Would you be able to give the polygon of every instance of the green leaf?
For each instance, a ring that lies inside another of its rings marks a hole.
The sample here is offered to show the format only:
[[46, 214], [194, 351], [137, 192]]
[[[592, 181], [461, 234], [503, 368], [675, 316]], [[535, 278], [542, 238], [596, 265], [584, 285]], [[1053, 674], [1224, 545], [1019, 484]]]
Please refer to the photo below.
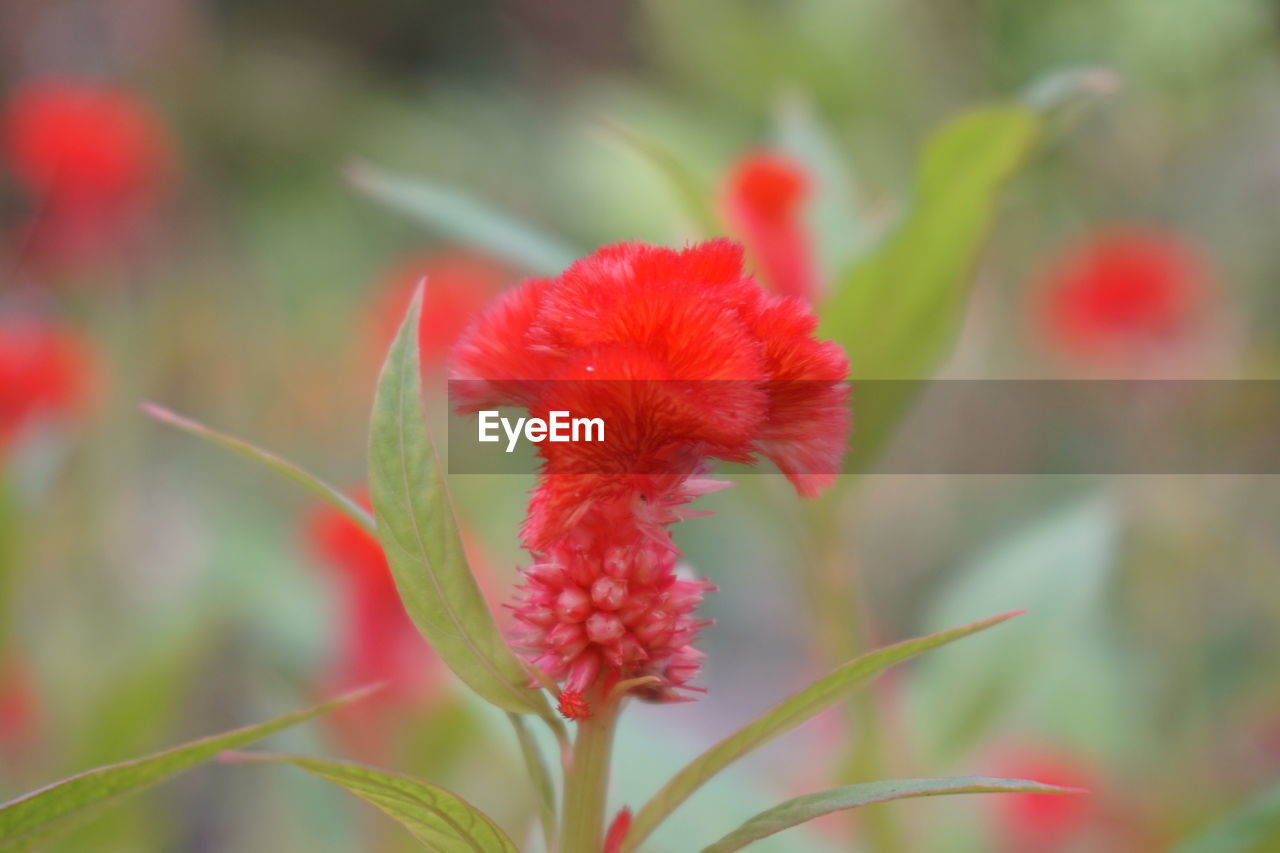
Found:
[[931, 372], [949, 349], [962, 320], [971, 272], [993, 216], [1000, 187], [1023, 165], [1040, 132], [1040, 119], [1029, 107], [1006, 105], [973, 110], [946, 124], [927, 141], [919, 162], [915, 198], [905, 217], [881, 245], [845, 271], [822, 312], [822, 334], [843, 344], [858, 379], [916, 379]]
[[403, 603], [417, 627], [451, 670], [480, 696], [503, 710], [515, 713], [535, 713], [559, 727], [542, 693], [529, 687], [530, 677], [504, 640], [469, 567], [437, 456], [423, 414], [417, 333], [423, 291], [420, 287], [389, 351], [379, 377], [372, 417], [369, 451], [370, 485], [379, 536]]
[[450, 791], [410, 776], [379, 769], [356, 763], [326, 760], [294, 755], [239, 753], [225, 758], [237, 763], [291, 764], [341, 787], [376, 807], [406, 828], [426, 849], [440, 853], [518, 853], [518, 849], [504, 832], [486, 815]]
[[725, 233], [725, 227], [713, 204], [714, 192], [684, 160], [660, 142], [612, 122], [604, 122], [603, 126], [609, 133], [645, 159], [665, 180], [680, 201], [691, 222], [704, 237]]
[[841, 147], [808, 98], [799, 92], [789, 92], [777, 102], [774, 112], [774, 135], [778, 147], [801, 164], [812, 177], [812, 202], [808, 207], [808, 224], [814, 235], [824, 281], [829, 280], [854, 257], [862, 252], [871, 235], [873, 222], [859, 195], [850, 157]]
[[353, 187], [370, 198], [417, 221], [442, 236], [505, 259], [525, 269], [541, 275], [556, 275], [583, 254], [566, 245], [458, 190], [435, 183], [392, 173], [365, 163], [354, 163], [347, 169], [347, 178]]
[[281, 716], [269, 721], [198, 740], [141, 758], [86, 771], [14, 799], [0, 807], [0, 850], [18, 849], [45, 838], [124, 796], [143, 790], [226, 750], [237, 749], [276, 732], [364, 697], [377, 688], [364, 688], [312, 707]]
[[331, 503], [371, 535], [377, 535], [373, 517], [347, 495], [296, 465], [272, 453], [243, 440], [224, 434], [154, 403], [146, 402], [139, 405], [142, 411], [158, 421], [185, 431], [261, 463]]
[[788, 698], [760, 717], [714, 745], [680, 771], [635, 814], [623, 851], [633, 851], [664, 819], [705, 782], [728, 765], [813, 717], [869, 682], [884, 669], [932, 649], [989, 628], [1019, 614], [1015, 611], [923, 637], [905, 641], [870, 652], [844, 664], [810, 686]]
[[850, 785], [789, 800], [750, 819], [736, 830], [703, 849], [702, 853], [732, 853], [758, 840], [825, 815], [866, 805], [903, 799], [953, 794], [980, 793], [1020, 793], [1071, 794], [1086, 793], [1081, 789], [1059, 787], [1030, 781], [982, 777], [960, 777], [954, 778], [889, 780]]
[[1280, 783], [1264, 790], [1251, 799], [1238, 811], [1215, 823], [1202, 833], [1176, 847], [1172, 853], [1250, 853], [1257, 851], [1280, 849]]
[[1098, 97], [1111, 94], [1120, 87], [1121, 79], [1117, 73], [1108, 68], [1094, 66], [1059, 69], [1048, 73], [1034, 80], [1023, 93], [1022, 100], [1029, 106], [1042, 113], [1065, 113]]

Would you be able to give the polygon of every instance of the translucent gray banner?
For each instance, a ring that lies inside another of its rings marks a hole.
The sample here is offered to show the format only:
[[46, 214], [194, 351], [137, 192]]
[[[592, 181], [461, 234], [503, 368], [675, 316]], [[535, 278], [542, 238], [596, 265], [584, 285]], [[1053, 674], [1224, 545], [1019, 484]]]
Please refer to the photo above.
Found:
[[[1280, 380], [964, 380], [886, 381], [848, 382], [848, 402], [853, 419], [848, 450], [836, 470], [811, 470], [798, 473], [967, 474], [1280, 474]], [[830, 383], [786, 382], [748, 383], [593, 380], [589, 382], [507, 382], [500, 393], [531, 402], [534, 416], [560, 420], [560, 433], [573, 443], [572, 419], [603, 420], [603, 437], [590, 452], [565, 454], [574, 460], [567, 473], [660, 473], [669, 462], [637, 461], [617, 469], [635, 432], [616, 422], [671, 406], [687, 406], [690, 423], [697, 423], [699, 411], [711, 419], [733, 410], [724, 404], [761, 387], [769, 400], [804, 399], [830, 391]], [[498, 441], [480, 441], [480, 416], [456, 413], [459, 405], [482, 400], [494, 388], [483, 383], [453, 381], [449, 390], [453, 411], [448, 426], [448, 471], [453, 474], [524, 474], [540, 467], [537, 446], [522, 428], [513, 442], [510, 429], [528, 411], [504, 406], [486, 418], [489, 436], [499, 435]], [[685, 441], [695, 453], [700, 439], [675, 431], [663, 436], [675, 446]], [[576, 440], [597, 439], [580, 423]], [[776, 469], [764, 463], [754, 471], [777, 474]], [[618, 400], [634, 401], [633, 409], [620, 408]], [[494, 418], [508, 418], [506, 428]]]

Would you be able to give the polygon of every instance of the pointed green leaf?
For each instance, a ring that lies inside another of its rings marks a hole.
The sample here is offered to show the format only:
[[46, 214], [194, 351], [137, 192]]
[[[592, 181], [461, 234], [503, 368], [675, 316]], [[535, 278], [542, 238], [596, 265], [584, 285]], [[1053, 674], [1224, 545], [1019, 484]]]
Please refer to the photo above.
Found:
[[512, 713], [536, 713], [558, 726], [542, 692], [529, 688], [530, 676], [505, 642], [471, 572], [456, 524], [451, 503], [423, 412], [417, 334], [423, 292], [420, 287], [385, 360], [378, 383], [372, 417], [369, 452], [370, 486], [378, 533], [405, 608], [426, 639], [455, 674], [487, 701]]
[[946, 124], [928, 140], [919, 162], [915, 197], [909, 211], [883, 243], [843, 274], [822, 312], [822, 334], [844, 345], [857, 377], [864, 379], [914, 379], [928, 374], [946, 354], [960, 325], [975, 261], [993, 217], [999, 190], [1024, 163], [1041, 130], [1038, 115], [1026, 106], [1008, 105], [973, 110]]
[[139, 405], [144, 413], [161, 422], [192, 434], [263, 464], [329, 502], [372, 535], [377, 535], [373, 517], [353, 500], [332, 486], [298, 466], [272, 453], [245, 441], [217, 431], [156, 404], [145, 402]]
[[701, 853], [732, 853], [758, 840], [825, 815], [866, 805], [903, 799], [953, 794], [980, 793], [1016, 793], [1071, 794], [1085, 793], [1080, 789], [1059, 787], [1030, 781], [981, 777], [960, 777], [954, 778], [888, 780], [846, 786], [789, 800], [750, 819], [736, 830], [704, 849]]
[[905, 641], [870, 652], [844, 664], [810, 686], [786, 699], [760, 717], [714, 745], [680, 771], [635, 814], [623, 851], [633, 851], [664, 819], [705, 782], [728, 765], [813, 717], [866, 684], [888, 667], [914, 657], [924, 652], [986, 629], [1017, 615], [1019, 610], [923, 637]]
[[405, 827], [426, 849], [440, 853], [518, 853], [518, 849], [504, 832], [486, 815], [450, 791], [410, 776], [351, 762], [333, 761], [293, 755], [238, 753], [226, 759], [238, 763], [291, 764], [341, 787], [379, 809]]
[[312, 707], [281, 716], [269, 721], [198, 740], [141, 758], [86, 771], [14, 799], [0, 807], [0, 850], [20, 849], [72, 825], [78, 820], [124, 796], [143, 790], [197, 764], [210, 759], [225, 750], [240, 748], [271, 734], [366, 696], [374, 688], [364, 688]]
[[545, 275], [556, 275], [582, 254], [568, 246], [458, 190], [425, 180], [391, 173], [366, 163], [354, 163], [347, 169], [347, 177], [352, 186], [365, 195], [413, 219], [442, 236], [505, 259], [534, 273]]

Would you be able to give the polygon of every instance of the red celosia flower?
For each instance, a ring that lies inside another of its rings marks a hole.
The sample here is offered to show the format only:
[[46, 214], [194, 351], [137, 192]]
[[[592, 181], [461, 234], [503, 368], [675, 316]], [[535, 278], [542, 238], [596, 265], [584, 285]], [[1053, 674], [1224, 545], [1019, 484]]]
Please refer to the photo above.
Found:
[[[1091, 797], [1050, 794], [1009, 794], [993, 799], [991, 806], [997, 810], [998, 828], [1003, 850], [1009, 853], [1048, 853], [1065, 848], [1089, 832], [1095, 813]], [[1035, 747], [1020, 747], [999, 760], [993, 769], [995, 775], [1011, 778], [1031, 779], [1048, 784], [1085, 789], [1092, 788], [1096, 775], [1078, 758]]]
[[32, 199], [32, 216], [17, 238], [25, 259], [59, 269], [73, 268], [107, 255], [121, 255], [136, 236], [140, 221], [162, 194], [172, 173], [173, 151], [167, 132], [147, 106], [126, 90], [87, 80], [54, 78], [33, 80], [18, 87], [7, 102], [0, 124], [6, 169]]
[[441, 370], [453, 344], [474, 317], [510, 280], [510, 271], [483, 256], [459, 251], [444, 252], [423, 252], [403, 259], [384, 275], [380, 287], [382, 293], [376, 314], [375, 352], [380, 360], [393, 336], [418, 283], [426, 280], [419, 332], [420, 356], [424, 370]]
[[172, 158], [168, 136], [148, 108], [127, 91], [95, 82], [66, 79], [45, 79], [26, 83], [15, 90], [6, 107], [3, 123], [4, 146], [9, 170], [26, 191], [41, 203], [58, 209], [90, 209], [105, 217], [129, 212], [150, 201], [163, 186]]
[[0, 318], [0, 455], [6, 450], [25, 428], [42, 420], [54, 420], [64, 417], [82, 401], [87, 390], [88, 360], [80, 341], [69, 333], [33, 319]]
[[[431, 693], [440, 675], [438, 662], [405, 612], [379, 542], [338, 510], [327, 504], [315, 509], [305, 523], [305, 536], [310, 547], [336, 574], [339, 596], [340, 642], [331, 687], [341, 689], [388, 681], [388, 688], [381, 694], [394, 704], [411, 704]], [[356, 497], [364, 506], [369, 507], [367, 492]]]
[[1095, 233], [1062, 254], [1049, 268], [1043, 306], [1045, 323], [1054, 341], [1075, 356], [1107, 360], [1126, 359], [1169, 346], [1183, 336], [1196, 318], [1207, 267], [1193, 247], [1173, 233], [1133, 228], [1116, 228]]
[[808, 177], [798, 165], [780, 155], [769, 152], [759, 152], [743, 158], [730, 173], [725, 196], [725, 208], [730, 224], [742, 238], [762, 280], [777, 293], [813, 301], [817, 292], [817, 275], [808, 230], [804, 222], [804, 205], [810, 191]]
[[537, 418], [557, 410], [604, 419], [607, 441], [538, 444], [544, 463], [521, 536], [535, 558], [513, 609], [522, 626], [518, 640], [541, 670], [564, 683], [559, 709], [571, 719], [589, 715], [591, 697], [625, 679], [651, 677], [637, 692], [647, 699], [675, 702], [698, 672], [700, 655], [692, 644], [702, 624], [693, 613], [708, 585], [676, 576], [678, 553], [667, 526], [692, 513], [684, 505], [724, 485], [704, 478], [713, 460], [748, 461], [755, 453], [772, 459], [804, 495], [815, 495], [833, 480], [847, 438], [846, 360], [837, 346], [814, 339], [816, 320], [799, 299], [768, 295], [742, 269], [742, 249], [720, 239], [678, 251], [638, 244], [611, 245], [574, 264], [557, 279], [525, 281], [477, 319], [455, 348], [454, 387], [464, 411], [510, 404], [525, 406]]

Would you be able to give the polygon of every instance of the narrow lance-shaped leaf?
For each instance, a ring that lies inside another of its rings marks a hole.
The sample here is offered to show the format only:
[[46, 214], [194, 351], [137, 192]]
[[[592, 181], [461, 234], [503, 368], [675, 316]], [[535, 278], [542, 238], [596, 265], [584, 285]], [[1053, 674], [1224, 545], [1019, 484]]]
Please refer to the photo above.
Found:
[[953, 794], [996, 793], [1081, 794], [1087, 791], [1022, 780], [980, 777], [960, 777], [954, 778], [890, 780], [851, 785], [792, 799], [751, 818], [736, 830], [703, 849], [702, 853], [732, 853], [758, 840], [834, 812], [847, 810], [866, 805], [903, 799]]
[[486, 815], [452, 792], [414, 777], [350, 762], [331, 761], [303, 756], [262, 753], [237, 753], [223, 758], [236, 763], [291, 764], [339, 786], [376, 807], [406, 828], [426, 849], [440, 853], [518, 853], [518, 849], [507, 835]]
[[248, 442], [217, 431], [156, 404], [145, 402], [139, 405], [142, 411], [158, 421], [190, 433], [262, 464], [300, 485], [332, 504], [369, 533], [376, 536], [374, 518], [361, 506], [337, 489], [293, 463]]
[[870, 652], [844, 664], [810, 686], [788, 698], [763, 715], [711, 747], [680, 771], [637, 812], [623, 847], [624, 851], [632, 851], [672, 812], [710, 778], [730, 764], [813, 717], [866, 684], [885, 669], [927, 651], [986, 629], [1017, 615], [1019, 610], [923, 637], [905, 641]]
[[237, 749], [276, 732], [364, 697], [375, 688], [364, 688], [312, 707], [281, 716], [269, 721], [198, 740], [141, 758], [86, 771], [14, 799], [0, 807], [0, 850], [21, 849], [66, 828], [97, 810], [125, 796], [145, 789], [199, 763], [209, 760], [224, 750]]
[[376, 391], [369, 446], [370, 486], [379, 537], [407, 613], [448, 667], [485, 700], [511, 713], [537, 713], [554, 725], [559, 726], [542, 693], [529, 687], [530, 677], [503, 638], [475, 580], [467, 560], [437, 456], [423, 415], [417, 334], [423, 292], [420, 286], [384, 363]]
[[560, 242], [458, 190], [425, 180], [391, 173], [366, 163], [354, 163], [347, 170], [348, 181], [360, 192], [390, 208], [408, 216], [440, 235], [507, 260], [534, 273], [545, 275], [557, 275], [581, 254]]

